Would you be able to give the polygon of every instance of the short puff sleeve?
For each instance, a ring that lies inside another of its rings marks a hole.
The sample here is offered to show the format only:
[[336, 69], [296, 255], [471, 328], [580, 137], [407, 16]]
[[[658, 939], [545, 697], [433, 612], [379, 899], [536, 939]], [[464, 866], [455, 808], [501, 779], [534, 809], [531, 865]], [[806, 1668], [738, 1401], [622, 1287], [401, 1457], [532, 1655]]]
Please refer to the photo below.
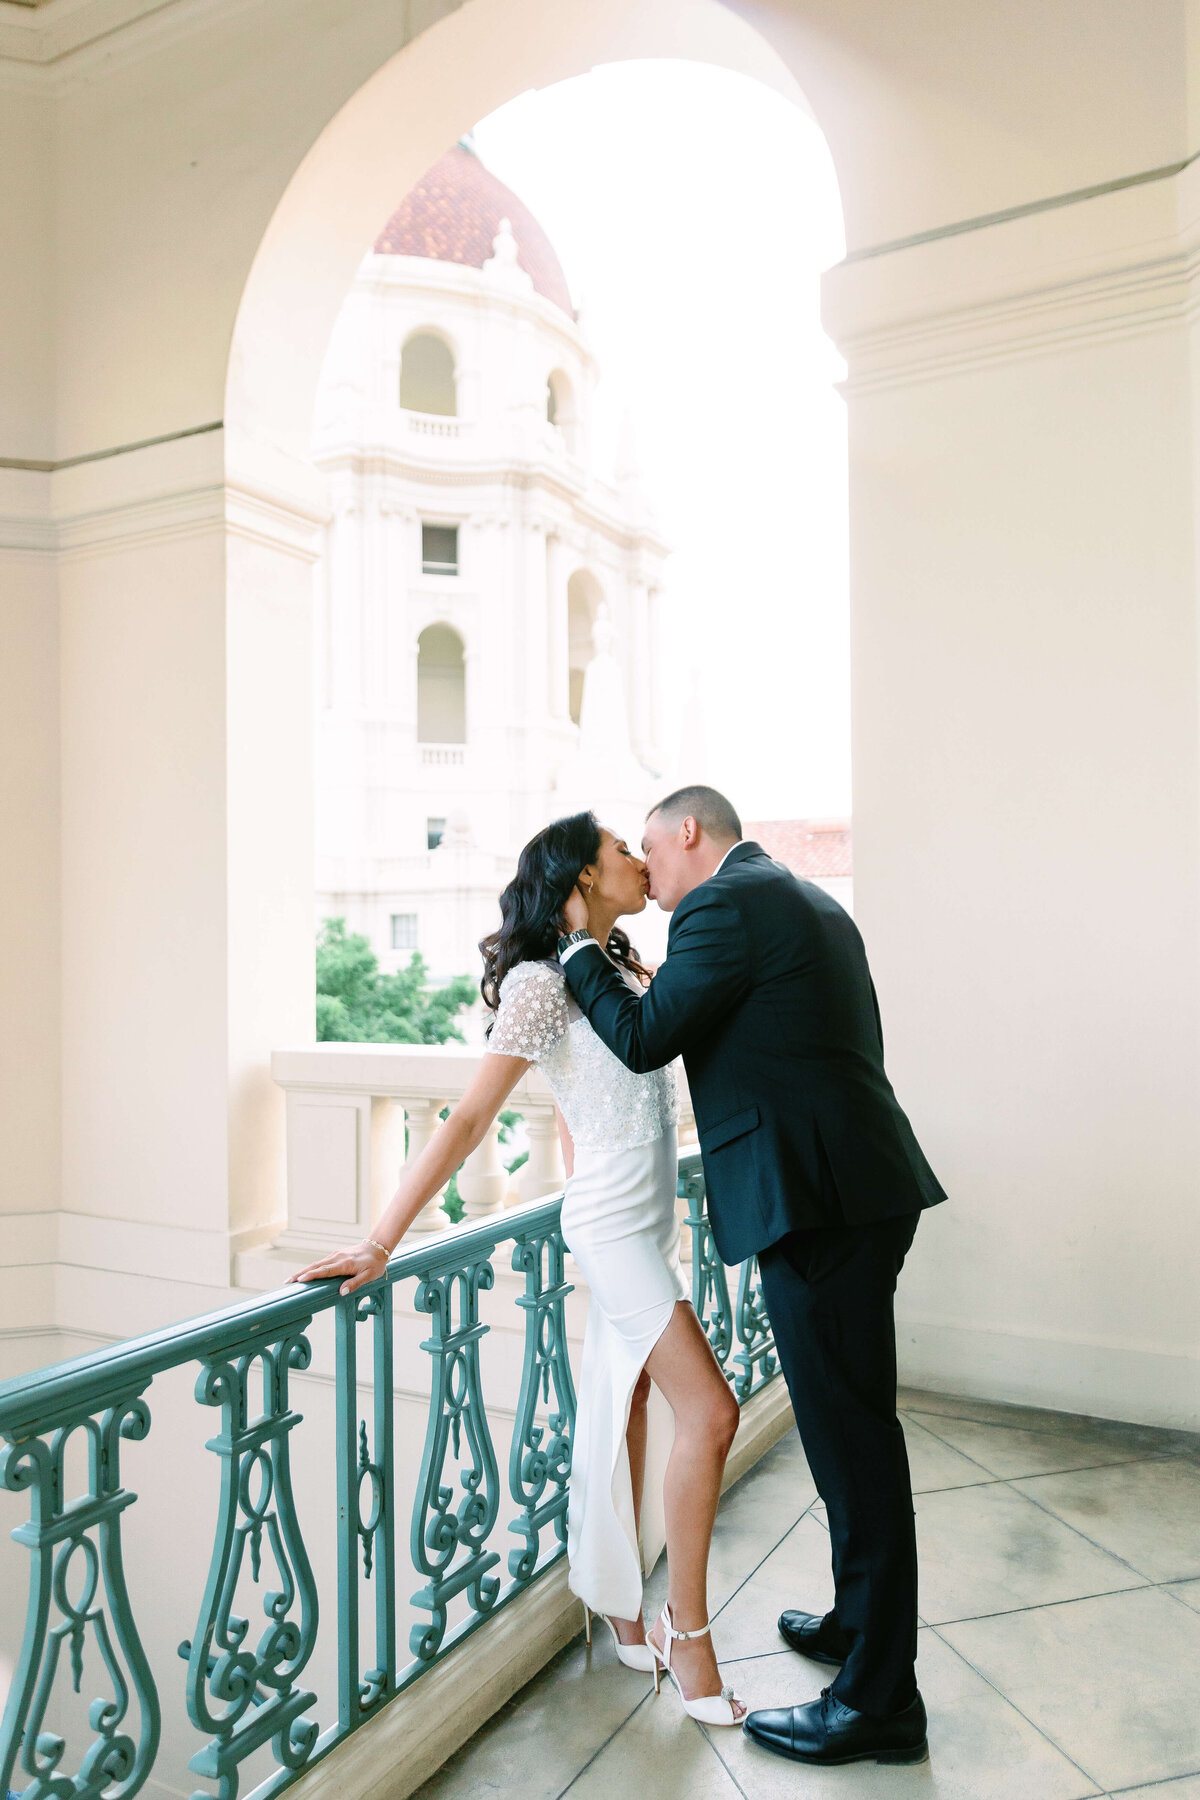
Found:
[[558, 1044], [569, 1030], [569, 1015], [564, 981], [560, 973], [542, 962], [518, 963], [506, 976], [501, 987], [499, 1008], [486, 1046], [488, 1051], [537, 1062]]

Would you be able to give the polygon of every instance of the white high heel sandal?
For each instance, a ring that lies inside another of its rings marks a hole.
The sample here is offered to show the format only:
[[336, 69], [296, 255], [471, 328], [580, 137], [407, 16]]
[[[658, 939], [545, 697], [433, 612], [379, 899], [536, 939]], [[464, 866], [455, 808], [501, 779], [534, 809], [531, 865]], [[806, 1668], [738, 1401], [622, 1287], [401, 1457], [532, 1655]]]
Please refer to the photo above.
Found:
[[[619, 1660], [624, 1666], [642, 1673], [651, 1673], [657, 1665], [652, 1648], [645, 1644], [625, 1645], [620, 1639], [612, 1620], [601, 1612], [598, 1616], [608, 1628], [613, 1640]], [[585, 1618], [585, 1639], [588, 1646], [592, 1644], [591, 1621], [593, 1616], [590, 1607], [583, 1602]]]
[[660, 1651], [648, 1633], [646, 1641], [654, 1660], [654, 1692], [659, 1693], [661, 1674], [664, 1670], [675, 1686], [685, 1710], [697, 1722], [711, 1726], [732, 1726], [740, 1724], [746, 1715], [745, 1705], [730, 1687], [723, 1686], [720, 1695], [702, 1696], [690, 1701], [684, 1694], [678, 1678], [671, 1666], [672, 1642], [700, 1638], [710, 1633], [710, 1621], [693, 1631], [680, 1631], [673, 1628], [668, 1604], [664, 1606], [660, 1619], [665, 1637], [665, 1649]]

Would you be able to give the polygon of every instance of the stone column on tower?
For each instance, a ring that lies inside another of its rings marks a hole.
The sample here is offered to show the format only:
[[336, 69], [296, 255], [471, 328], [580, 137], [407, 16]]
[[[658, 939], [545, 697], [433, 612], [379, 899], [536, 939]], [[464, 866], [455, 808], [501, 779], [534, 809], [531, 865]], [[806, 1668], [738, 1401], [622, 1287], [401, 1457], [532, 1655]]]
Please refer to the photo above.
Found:
[[562, 536], [556, 532], [547, 536], [546, 555], [547, 630], [549, 650], [549, 711], [553, 720], [564, 722], [570, 717], [570, 692], [567, 584], [568, 580], [568, 551]]

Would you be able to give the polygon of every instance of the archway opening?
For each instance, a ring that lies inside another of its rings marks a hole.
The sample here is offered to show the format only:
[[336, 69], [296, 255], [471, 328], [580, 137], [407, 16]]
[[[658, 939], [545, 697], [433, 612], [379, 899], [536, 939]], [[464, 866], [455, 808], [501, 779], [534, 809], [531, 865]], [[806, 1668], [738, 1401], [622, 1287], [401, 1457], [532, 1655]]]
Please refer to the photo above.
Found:
[[401, 354], [399, 404], [405, 410], [429, 415], [453, 417], [458, 413], [457, 379], [453, 352], [441, 336], [428, 331], [417, 331], [404, 342]]
[[576, 726], [580, 725], [585, 675], [596, 651], [595, 626], [603, 593], [595, 576], [586, 570], [580, 569], [572, 572], [567, 584], [569, 701], [570, 718]]
[[[714, 345], [754, 341], [744, 316], [713, 325], [698, 351], [679, 332], [732, 261], [722, 217], [742, 214], [710, 172], [693, 182], [708, 211], [690, 225], [686, 253], [668, 281], [644, 259], [645, 301], [659, 285], [673, 296], [674, 317], [651, 370], [623, 371], [623, 349], [597, 362], [589, 334], [608, 327], [607, 299], [567, 285], [594, 187], [579, 183], [576, 218], [539, 218], [547, 190], [518, 159], [500, 123], [513, 95], [548, 102], [564, 118], [581, 86], [600, 87], [627, 69], [649, 83], [667, 66], [740, 83], [820, 138], [795, 79], [760, 37], [717, 0], [668, 0], [650, 16], [555, 11], [545, 0], [480, 0], [425, 31], [353, 97], [310, 154], [276, 213], [243, 300], [230, 369], [227, 416], [232, 457], [264, 482], [315, 464], [329, 515], [318, 572], [318, 785], [362, 834], [367, 862], [431, 854], [432, 821], [457, 813], [456, 844], [508, 857], [564, 800], [563, 763], [578, 745], [585, 679], [603, 625], [607, 675], [622, 685], [628, 740], [619, 754], [633, 808], [620, 827], [628, 832], [653, 791], [697, 775], [740, 790], [711, 741], [727, 710], [713, 704], [713, 687], [793, 679], [784, 704], [808, 727], [795, 691], [813, 680], [789, 644], [764, 654], [763, 604], [786, 607], [802, 581], [806, 515], [765, 490], [704, 492], [694, 512], [733, 519], [741, 548], [718, 602], [699, 600], [695, 574], [719, 589], [715, 560], [655, 516], [664, 457], [660, 373], [687, 370], [692, 396], [674, 408], [677, 439], [715, 442], [733, 473], [766, 466], [758, 420], [715, 424]], [[469, 159], [515, 191], [500, 214], [477, 207], [465, 221], [410, 202], [437, 165]], [[643, 109], [659, 129], [642, 169], [661, 163], [671, 143], [700, 145], [706, 135], [682, 114], [664, 134], [674, 102]], [[494, 317], [523, 315], [522, 339], [459, 328], [480, 302], [480, 278]], [[321, 847], [319, 888], [340, 891], [345, 832]], [[788, 568], [762, 573], [744, 552], [768, 542], [799, 546]], [[402, 291], [423, 268], [438, 272], [433, 288], [405, 310]], [[335, 346], [345, 355], [315, 405], [320, 362]], [[624, 219], [631, 263], [641, 255], [633, 194]], [[783, 709], [772, 695], [757, 705], [742, 738]], [[779, 184], [776, 228], [806, 183]], [[481, 675], [472, 685], [469, 745], [464, 643]], [[780, 158], [750, 151], [757, 183]], [[614, 423], [619, 385], [635, 431]], [[786, 760], [774, 751], [754, 760], [752, 774]], [[472, 924], [461, 939], [470, 955], [481, 932]], [[443, 306], [462, 302], [464, 321], [443, 317]]]
[[467, 735], [467, 710], [464, 648], [462, 639], [452, 627], [439, 623], [427, 626], [418, 639], [417, 674], [417, 737], [420, 744], [433, 746], [465, 744]]

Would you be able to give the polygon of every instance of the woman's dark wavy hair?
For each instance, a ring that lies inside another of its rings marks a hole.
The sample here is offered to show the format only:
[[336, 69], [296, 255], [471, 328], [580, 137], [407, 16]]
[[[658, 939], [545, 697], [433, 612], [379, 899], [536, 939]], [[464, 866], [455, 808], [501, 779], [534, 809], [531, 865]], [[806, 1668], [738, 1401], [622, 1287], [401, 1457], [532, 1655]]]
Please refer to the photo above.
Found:
[[[502, 926], [479, 943], [485, 966], [480, 988], [484, 1002], [493, 1013], [498, 1009], [501, 984], [509, 970], [520, 962], [543, 960], [555, 956], [563, 907], [583, 868], [597, 860], [601, 849], [601, 826], [593, 813], [584, 812], [553, 821], [526, 844], [520, 854], [516, 874], [500, 896]], [[614, 927], [606, 948], [614, 961], [645, 979], [650, 975], [638, 959], [625, 932]]]

